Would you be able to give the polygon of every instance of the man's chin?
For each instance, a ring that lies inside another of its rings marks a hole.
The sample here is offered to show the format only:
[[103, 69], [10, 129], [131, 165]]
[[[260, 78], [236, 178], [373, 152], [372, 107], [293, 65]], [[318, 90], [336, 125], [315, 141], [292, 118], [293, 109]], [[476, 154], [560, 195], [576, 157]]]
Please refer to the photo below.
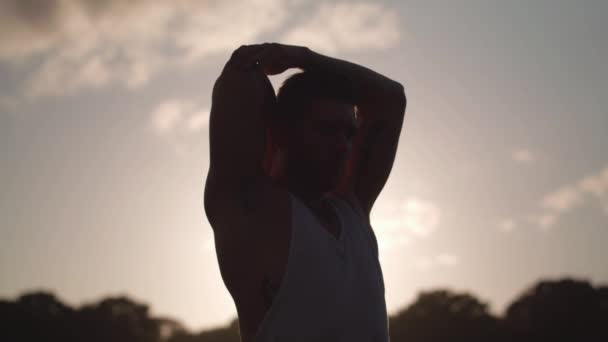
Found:
[[341, 174], [338, 175], [334, 174], [329, 176], [328, 175], [327, 182], [324, 183], [324, 187], [326, 191], [330, 191], [335, 190], [338, 186], [341, 179]]

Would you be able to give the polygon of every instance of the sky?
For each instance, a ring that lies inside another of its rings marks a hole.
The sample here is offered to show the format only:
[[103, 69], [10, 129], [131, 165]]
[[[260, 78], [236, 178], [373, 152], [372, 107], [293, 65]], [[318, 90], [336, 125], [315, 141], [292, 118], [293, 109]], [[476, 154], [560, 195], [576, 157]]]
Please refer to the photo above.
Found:
[[[578, 277], [599, 285], [608, 283], [606, 242], [608, 237], [608, 77], [607, 2], [602, 0], [463, 1], [326, 1], [282, 0], [188, 1], [0, 0], [0, 297], [13, 298], [26, 291], [47, 289], [72, 306], [123, 293], [150, 305], [153, 314], [173, 317], [194, 331], [226, 324], [236, 316], [235, 306], [221, 279], [210, 227], [203, 210], [203, 189], [209, 161], [208, 122], [212, 85], [232, 51], [242, 44], [273, 42], [305, 46], [323, 54], [361, 64], [403, 84], [409, 101], [393, 170], [370, 216], [378, 239], [389, 315], [411, 303], [419, 292], [442, 287], [474, 293], [500, 315], [509, 302], [539, 279]], [[296, 69], [270, 78], [275, 88]]]

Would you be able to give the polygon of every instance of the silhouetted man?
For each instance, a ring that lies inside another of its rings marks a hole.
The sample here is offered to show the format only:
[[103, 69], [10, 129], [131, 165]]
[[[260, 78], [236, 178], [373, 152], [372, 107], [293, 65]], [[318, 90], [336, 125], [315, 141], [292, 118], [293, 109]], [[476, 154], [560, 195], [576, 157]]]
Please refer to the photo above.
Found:
[[[205, 187], [205, 211], [214, 231], [215, 243], [222, 278], [236, 305], [242, 342], [287, 341], [344, 341], [389, 342], [383, 275], [378, 258], [378, 244], [370, 223], [370, 212], [392, 169], [405, 112], [406, 98], [401, 84], [359, 65], [319, 54], [305, 47], [271, 43], [239, 46], [232, 54], [214, 85], [210, 119], [210, 164]], [[267, 76], [279, 74], [290, 67], [304, 70], [285, 80], [276, 96]]]

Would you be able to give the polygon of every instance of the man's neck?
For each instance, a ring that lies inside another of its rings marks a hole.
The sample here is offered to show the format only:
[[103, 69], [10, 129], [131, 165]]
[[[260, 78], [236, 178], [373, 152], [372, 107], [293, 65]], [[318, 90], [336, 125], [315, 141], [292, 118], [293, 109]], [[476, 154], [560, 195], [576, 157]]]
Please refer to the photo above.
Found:
[[287, 189], [296, 196], [309, 207], [315, 208], [322, 204], [324, 199], [325, 193], [313, 185], [302, 182], [292, 180], [287, 183]]

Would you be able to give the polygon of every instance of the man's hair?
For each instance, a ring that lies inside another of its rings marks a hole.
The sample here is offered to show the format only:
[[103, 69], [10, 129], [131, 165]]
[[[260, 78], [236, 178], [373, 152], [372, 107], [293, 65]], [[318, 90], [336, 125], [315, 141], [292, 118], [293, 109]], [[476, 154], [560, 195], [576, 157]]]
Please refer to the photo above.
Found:
[[274, 113], [274, 117], [277, 121], [290, 122], [300, 117], [304, 113], [309, 110], [315, 100], [330, 100], [355, 106], [355, 98], [352, 86], [346, 79], [338, 75], [327, 72], [313, 71], [304, 71], [292, 75], [285, 80], [280, 87], [276, 97], [277, 107]]

